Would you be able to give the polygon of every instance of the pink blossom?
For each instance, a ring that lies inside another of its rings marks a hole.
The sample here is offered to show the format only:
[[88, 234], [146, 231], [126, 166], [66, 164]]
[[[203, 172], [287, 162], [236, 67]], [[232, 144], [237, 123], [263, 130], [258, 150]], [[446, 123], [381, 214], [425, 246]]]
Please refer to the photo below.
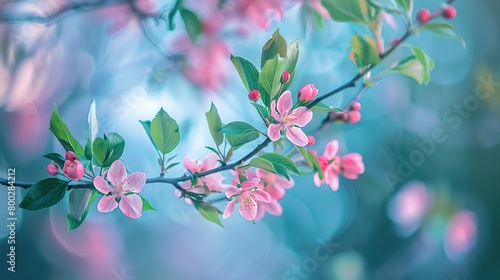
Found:
[[49, 163], [51, 164], [48, 164], [46, 168], [47, 172], [51, 175], [55, 175], [57, 174], [59, 169], [57, 165], [53, 163]]
[[263, 202], [267, 203], [271, 202], [271, 197], [269, 193], [258, 188], [257, 185], [261, 180], [255, 178], [244, 182], [241, 185], [241, 189], [233, 186], [229, 187], [226, 191], [226, 197], [232, 200], [227, 204], [223, 214], [223, 219], [225, 219], [233, 213], [235, 204], [239, 201], [239, 211], [242, 217], [248, 220], [255, 220], [258, 210], [258, 203]]
[[97, 207], [99, 211], [105, 213], [113, 211], [118, 205], [123, 213], [130, 218], [138, 218], [142, 216], [142, 211], [143, 205], [141, 197], [137, 195], [144, 187], [146, 180], [146, 175], [142, 172], [134, 172], [127, 176], [127, 172], [124, 164], [121, 160], [117, 160], [112, 163], [106, 175], [106, 180], [101, 176], [96, 176], [93, 181], [96, 189], [105, 195], [100, 200]]
[[304, 106], [302, 106], [292, 110], [292, 101], [291, 92], [287, 89], [279, 98], [277, 104], [274, 99], [271, 103], [271, 114], [274, 119], [280, 123], [271, 123], [268, 128], [268, 136], [272, 141], [276, 141], [280, 139], [281, 131], [284, 128], [286, 132], [286, 137], [294, 144], [298, 146], [303, 146], [307, 145], [308, 139], [305, 133], [299, 128], [305, 126], [311, 121], [313, 114], [311, 110]]
[[477, 233], [476, 218], [476, 214], [470, 211], [461, 211], [455, 214], [447, 226], [446, 231], [444, 243], [445, 252], [449, 259], [453, 261], [460, 261], [466, 253], [470, 251], [473, 247], [475, 243]]
[[327, 19], [331, 19], [331, 17], [327, 9], [322, 5], [321, 0], [309, 0], [307, 1], [310, 7], [316, 11], [320, 15], [324, 18]]
[[[193, 193], [202, 194], [208, 194], [214, 192], [221, 192], [225, 190], [227, 186], [222, 183], [225, 178], [219, 173], [214, 173], [197, 179], [197, 183], [194, 185], [189, 181], [181, 183], [181, 187], [186, 190]], [[192, 160], [187, 154], [184, 159], [183, 164], [185, 168], [193, 173], [198, 173], [207, 171], [217, 167], [219, 163], [218, 162], [218, 158], [216, 154], [212, 153], [206, 156], [203, 160]], [[176, 195], [179, 196], [181, 195], [180, 191], [175, 190]], [[190, 199], [186, 197], [186, 202], [191, 203]]]
[[279, 202], [283, 198], [285, 194], [285, 190], [290, 188], [294, 186], [294, 182], [293, 179], [287, 180], [273, 173], [258, 169], [255, 175], [261, 180], [257, 187], [267, 192], [271, 197], [271, 201], [268, 203], [262, 202], [258, 202], [258, 207], [256, 216], [255, 221], [258, 221], [262, 219], [266, 212], [272, 215], [277, 216], [282, 215], [283, 210]]
[[75, 153], [71, 151], [67, 151], [65, 155], [66, 160], [63, 166], [63, 173], [69, 178], [75, 181], [79, 181], [84, 175], [85, 169], [84, 165], [77, 159]]
[[247, 18], [254, 22], [259, 26], [264, 29], [268, 28], [270, 24], [270, 14], [277, 14], [281, 17], [283, 14], [283, 0], [242, 0], [240, 1], [236, 1], [234, 8], [234, 15], [240, 19], [243, 18]]
[[306, 84], [308, 85], [304, 85], [299, 91], [299, 100], [303, 101], [308, 102], [314, 99], [318, 93], [318, 89], [312, 84]]
[[338, 140], [332, 140], [327, 145], [324, 154], [320, 156], [317, 156], [319, 163], [324, 174], [324, 177], [321, 181], [317, 172], [314, 176], [314, 182], [318, 188], [321, 184], [328, 184], [333, 191], [337, 191], [339, 186], [338, 174], [342, 174], [349, 179], [357, 179], [358, 176], [364, 172], [364, 165], [362, 161], [362, 155], [355, 153], [348, 154], [343, 157], [337, 156], [338, 148]]

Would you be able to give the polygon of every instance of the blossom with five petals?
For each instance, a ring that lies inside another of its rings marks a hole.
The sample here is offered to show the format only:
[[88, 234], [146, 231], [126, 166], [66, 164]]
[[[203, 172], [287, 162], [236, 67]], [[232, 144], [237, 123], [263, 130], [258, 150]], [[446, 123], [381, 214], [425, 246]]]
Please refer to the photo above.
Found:
[[270, 194], [263, 190], [258, 188], [257, 185], [261, 180], [254, 178], [241, 183], [241, 188], [239, 188], [232, 186], [226, 190], [226, 197], [232, 199], [227, 205], [224, 211], [223, 215], [223, 219], [225, 219], [233, 213], [235, 204], [239, 201], [239, 212], [245, 219], [253, 221], [257, 215], [259, 202], [267, 203], [271, 202], [271, 198]]
[[130, 218], [138, 218], [142, 216], [143, 203], [141, 198], [138, 194], [144, 187], [146, 180], [146, 175], [142, 172], [134, 172], [127, 176], [127, 172], [124, 163], [120, 160], [116, 160], [111, 165], [106, 175], [106, 180], [101, 176], [96, 176], [93, 181], [95, 188], [101, 193], [105, 194], [100, 200], [97, 207], [100, 212], [106, 213], [112, 211], [119, 206], [123, 213]]
[[279, 123], [273, 123], [268, 126], [268, 136], [272, 141], [276, 141], [280, 139], [282, 129], [285, 129], [287, 138], [294, 144], [298, 146], [306, 146], [308, 142], [307, 135], [303, 132], [301, 128], [308, 124], [312, 120], [313, 114], [311, 110], [304, 106], [299, 107], [292, 110], [293, 105], [291, 92], [287, 89], [279, 98], [277, 102], [273, 100], [270, 107], [272, 117]]

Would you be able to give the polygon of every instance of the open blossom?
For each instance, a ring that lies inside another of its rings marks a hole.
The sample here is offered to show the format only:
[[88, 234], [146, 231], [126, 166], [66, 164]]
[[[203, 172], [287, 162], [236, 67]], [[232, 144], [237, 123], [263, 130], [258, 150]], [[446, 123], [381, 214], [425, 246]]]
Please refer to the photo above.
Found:
[[268, 203], [262, 202], [258, 202], [257, 214], [255, 220], [258, 221], [263, 218], [265, 212], [275, 216], [281, 216], [283, 211], [279, 202], [285, 195], [286, 189], [289, 189], [295, 185], [293, 179], [287, 180], [273, 173], [264, 170], [258, 169], [255, 175], [261, 180], [257, 187], [267, 192], [271, 197], [271, 201]]
[[337, 155], [338, 149], [338, 140], [332, 140], [327, 145], [324, 154], [320, 156], [317, 156], [318, 161], [324, 174], [324, 178], [321, 181], [317, 172], [314, 176], [314, 182], [318, 188], [321, 184], [328, 184], [333, 191], [337, 191], [339, 186], [338, 174], [342, 174], [349, 179], [357, 179], [358, 176], [364, 172], [364, 166], [361, 155], [357, 153], [348, 154], [342, 157]]
[[239, 201], [239, 211], [242, 217], [248, 220], [255, 220], [258, 210], [258, 203], [261, 202], [267, 203], [271, 202], [271, 198], [270, 194], [263, 190], [258, 188], [257, 185], [261, 180], [254, 178], [249, 180], [242, 183], [240, 188], [232, 186], [226, 190], [226, 198], [233, 198], [227, 205], [224, 211], [223, 215], [223, 219], [225, 219], [233, 213], [235, 204]]
[[106, 180], [101, 176], [96, 176], [94, 179], [94, 185], [99, 192], [105, 194], [100, 200], [98, 204], [98, 211], [105, 213], [113, 211], [118, 205], [123, 213], [130, 218], [138, 218], [142, 216], [143, 203], [141, 198], [138, 194], [144, 187], [146, 180], [146, 175], [142, 172], [134, 172], [127, 176], [127, 172], [124, 163], [120, 160], [116, 160], [111, 165], [106, 175]]
[[[190, 192], [194, 193], [203, 194], [207, 194], [213, 192], [220, 192], [224, 191], [227, 186], [223, 184], [225, 178], [219, 173], [215, 173], [197, 179], [197, 182], [194, 186], [191, 181], [187, 181], [180, 184], [182, 188]], [[207, 171], [216, 168], [218, 165], [218, 158], [216, 154], [212, 153], [206, 156], [203, 160], [192, 160], [187, 154], [185, 157], [183, 163], [184, 167], [188, 170], [194, 173], [198, 173]], [[175, 192], [178, 197], [182, 194], [176, 188]], [[190, 199], [186, 197], [186, 202], [190, 203]]]
[[65, 155], [66, 160], [63, 166], [63, 173], [69, 178], [75, 181], [79, 181], [84, 175], [85, 170], [84, 166], [76, 157], [75, 153], [71, 151], [67, 151]]
[[308, 124], [311, 120], [313, 116], [312, 111], [306, 107], [302, 106], [292, 110], [293, 106], [291, 92], [287, 89], [280, 97], [277, 102], [273, 100], [271, 103], [271, 114], [274, 119], [280, 123], [271, 123], [268, 128], [268, 136], [272, 141], [276, 141], [280, 139], [282, 129], [285, 129], [287, 138], [294, 144], [298, 146], [303, 146], [307, 145], [308, 141], [307, 135], [303, 132], [301, 128]]

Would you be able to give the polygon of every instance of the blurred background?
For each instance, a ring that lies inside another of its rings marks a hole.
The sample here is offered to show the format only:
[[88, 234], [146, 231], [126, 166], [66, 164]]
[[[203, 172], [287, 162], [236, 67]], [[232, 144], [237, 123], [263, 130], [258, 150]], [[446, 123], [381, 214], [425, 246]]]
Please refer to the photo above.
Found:
[[[341, 179], [339, 191], [333, 193], [328, 186], [315, 187], [311, 175], [295, 179], [295, 185], [281, 201], [283, 216], [267, 216], [255, 225], [236, 214], [224, 221], [225, 229], [205, 221], [191, 206], [176, 198], [170, 185], [147, 185], [142, 193], [158, 211], [146, 213], [136, 221], [118, 213], [104, 214], [97, 212], [95, 201], [84, 225], [68, 234], [66, 220], [67, 200], [50, 209], [34, 212], [17, 209], [16, 248], [16, 273], [7, 272], [8, 228], [0, 225], [0, 279], [94, 279], [113, 280], [136, 279], [314, 279], [321, 280], [402, 279], [500, 279], [500, 229], [498, 220], [500, 209], [500, 129], [499, 20], [500, 2], [492, 0], [456, 1], [458, 16], [452, 22], [467, 44], [466, 49], [457, 41], [435, 37], [424, 33], [408, 42], [422, 47], [437, 62], [429, 86], [420, 86], [408, 78], [395, 76], [385, 78], [363, 98], [362, 119], [358, 124], [333, 126], [319, 133], [314, 148], [321, 153], [328, 141], [339, 139], [340, 153], [357, 152], [363, 155], [366, 172], [356, 181]], [[292, 91], [296, 93], [305, 83], [314, 83], [322, 94], [348, 81], [357, 71], [348, 59], [351, 35], [367, 32], [360, 26], [321, 21], [323, 11], [317, 1], [253, 0], [231, 1], [186, 1], [186, 5], [200, 17], [203, 23], [203, 32], [197, 45], [190, 43], [179, 17], [175, 19], [176, 29], [168, 32], [165, 22], [153, 16], [172, 6], [170, 1], [159, 2], [123, 0], [72, 3], [64, 0], [20, 1], [0, 1], [0, 176], [6, 178], [8, 168], [16, 168], [17, 181], [36, 181], [46, 177], [44, 154], [63, 150], [47, 129], [54, 103], [76, 138], [84, 143], [87, 138], [87, 114], [92, 100], [96, 101], [101, 132], [117, 132], [126, 139], [124, 159], [129, 170], [146, 172], [149, 178], [157, 175], [156, 154], [138, 120], [151, 120], [161, 106], [179, 123], [182, 140], [177, 150], [179, 161], [187, 153], [193, 158], [202, 158], [209, 152], [203, 147], [211, 143], [204, 114], [215, 102], [223, 121], [245, 120], [258, 126], [258, 116], [247, 104], [247, 93], [229, 59], [229, 53], [244, 57], [258, 65], [261, 48], [277, 27], [289, 43], [300, 38], [300, 56]], [[327, 101], [328, 105], [343, 106], [357, 91], [353, 88]], [[7, 190], [0, 188], [0, 219], [7, 224]], [[404, 33], [404, 27], [399, 20], [397, 29], [385, 26], [386, 42]], [[441, 1], [423, 1], [416, 2], [416, 8], [438, 9]], [[402, 48], [387, 59], [389, 63], [404, 57], [408, 52]], [[305, 130], [312, 133], [323, 116], [318, 116]], [[168, 175], [176, 176], [185, 172], [179, 166]], [[18, 190], [18, 204], [26, 191]]]

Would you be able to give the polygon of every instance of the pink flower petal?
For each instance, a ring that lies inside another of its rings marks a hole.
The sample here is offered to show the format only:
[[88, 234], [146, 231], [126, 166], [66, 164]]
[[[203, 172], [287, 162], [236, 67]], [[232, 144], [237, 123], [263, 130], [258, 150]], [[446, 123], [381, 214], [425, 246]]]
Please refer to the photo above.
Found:
[[189, 156], [190, 155], [186, 155], [184, 158], [183, 163], [184, 167], [188, 170], [192, 171], [193, 172], [200, 172], [199, 167], [197, 162], [192, 160]]
[[137, 193], [142, 191], [144, 187], [146, 180], [146, 174], [142, 172], [135, 172], [131, 174], [130, 174], [127, 179], [124, 186], [123, 187], [123, 191], [124, 193], [131, 192]]
[[209, 170], [215, 168], [219, 164], [217, 155], [214, 153], [210, 153], [204, 158], [201, 164], [200, 171], [201, 172]]
[[330, 160], [334, 158], [336, 155], [338, 151], [338, 146], [339, 144], [337, 140], [331, 140], [327, 145], [324, 154], [325, 157]]
[[251, 192], [251, 196], [253, 196], [254, 200], [257, 201], [261, 201], [267, 203], [271, 202], [271, 198], [272, 199], [269, 193], [260, 189], [257, 189]]
[[233, 213], [235, 204], [236, 203], [238, 199], [233, 199], [227, 204], [225, 209], [223, 213], [223, 219], [226, 219]]
[[225, 193], [227, 198], [230, 198], [235, 195], [239, 194], [242, 190], [238, 188], [234, 187], [229, 187], [226, 191]]
[[254, 220], [256, 222], [260, 221], [264, 216], [266, 211], [265, 210], [265, 205], [267, 204], [263, 203], [259, 203], [257, 210], [257, 212], [256, 216]]
[[313, 116], [313, 112], [309, 109], [306, 107], [302, 106], [297, 108], [291, 113], [295, 115], [294, 121], [293, 119], [293, 124], [299, 126], [299, 127], [303, 127], [309, 123], [312, 120]]
[[317, 173], [315, 173], [313, 177], [314, 182], [316, 186], [316, 187], [320, 187], [322, 183], [322, 180], [319, 179], [319, 174]]
[[273, 199], [280, 199], [284, 197], [286, 192], [284, 188], [276, 186], [269, 186], [264, 189], [271, 197]]
[[268, 128], [268, 134], [269, 138], [273, 141], [276, 141], [280, 139], [281, 135], [281, 131], [282, 125], [280, 124], [270, 124]]
[[296, 127], [286, 127], [286, 135], [289, 140], [294, 144], [298, 146], [306, 146], [308, 142], [308, 140], [307, 136], [300, 128]]
[[332, 171], [328, 170], [325, 173], [325, 182], [331, 186], [329, 187], [333, 190], [331, 191], [337, 191], [339, 187], [339, 181], [338, 174]]
[[267, 212], [272, 215], [277, 216], [278, 216], [282, 215], [283, 211], [282, 207], [277, 200], [272, 200], [272, 201], [266, 204], [263, 203], [258, 206], [261, 207], [262, 205], [266, 212]]
[[96, 176], [93, 181], [95, 188], [100, 192], [104, 194], [108, 194], [109, 192], [113, 192], [114, 190], [105, 179], [101, 176]]
[[107, 173], [107, 178], [115, 187], [118, 186], [126, 180], [127, 176], [126, 168], [125, 167], [124, 163], [120, 160], [115, 160], [111, 165]]
[[271, 115], [276, 121], [281, 122], [282, 120], [282, 119], [278, 114], [276, 110], [276, 102], [277, 101], [273, 100], [270, 105]]
[[119, 206], [121, 210], [127, 217], [132, 218], [138, 218], [142, 216], [142, 211], [143, 203], [139, 195], [133, 194], [129, 195], [120, 195], [121, 199], [119, 205]]
[[277, 109], [281, 116], [283, 116], [287, 114], [291, 109], [293, 105], [292, 97], [291, 96], [291, 92], [288, 90], [282, 94], [278, 100], [277, 105]]
[[107, 213], [113, 211], [118, 205], [118, 204], [115, 199], [116, 197], [116, 195], [111, 195], [109, 196], [103, 196], [100, 200], [97, 206], [98, 211], [103, 213]]
[[253, 178], [246, 181], [241, 184], [241, 189], [243, 190], [247, 190], [251, 189], [257, 185], [260, 181], [261, 180], [257, 178]]
[[240, 196], [239, 211], [241, 215], [241, 216], [250, 221], [255, 219], [257, 212], [257, 204], [256, 202], [250, 194], [250, 192], [246, 191], [248, 192], [242, 192]]

